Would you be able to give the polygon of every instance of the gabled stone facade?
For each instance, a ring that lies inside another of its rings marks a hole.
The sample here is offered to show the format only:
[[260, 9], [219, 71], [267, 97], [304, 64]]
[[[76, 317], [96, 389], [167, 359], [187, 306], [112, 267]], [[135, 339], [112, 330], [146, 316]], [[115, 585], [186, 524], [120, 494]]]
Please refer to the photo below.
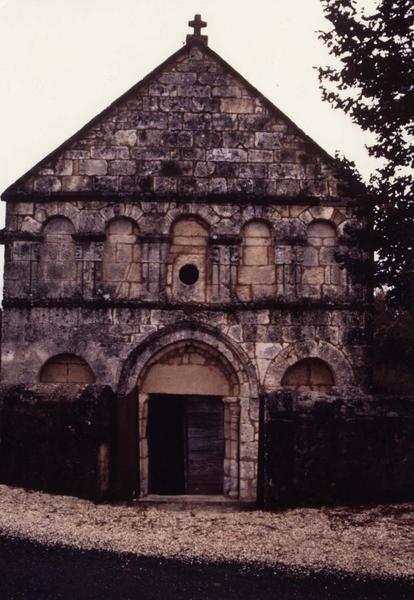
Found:
[[[6, 227], [1, 234], [6, 250], [2, 348], [2, 382], [9, 385], [97, 384], [110, 386], [117, 395], [116, 429], [111, 446], [100, 451], [114, 480], [123, 472], [125, 495], [146, 495], [152, 491], [148, 411], [153, 395], [221, 397], [223, 401], [223, 495], [249, 501], [256, 499], [259, 455], [259, 396], [287, 388], [327, 395], [363, 391], [369, 382], [369, 287], [355, 282], [338, 256], [361, 256], [351, 234], [361, 225], [347, 182], [340, 180], [334, 161], [294, 124], [218, 56], [196, 35], [180, 50], [3, 193], [7, 205]], [[138, 427], [136, 433], [125, 415], [126, 405]], [[130, 435], [127, 447], [120, 439]]]

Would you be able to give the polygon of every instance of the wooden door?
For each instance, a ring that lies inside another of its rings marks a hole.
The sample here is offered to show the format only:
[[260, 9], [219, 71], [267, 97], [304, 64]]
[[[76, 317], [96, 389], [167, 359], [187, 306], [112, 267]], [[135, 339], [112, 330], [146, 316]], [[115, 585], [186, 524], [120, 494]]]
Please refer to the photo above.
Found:
[[186, 473], [186, 490], [188, 494], [210, 495], [223, 493], [224, 431], [224, 423], [223, 404], [220, 398], [202, 396], [198, 397], [188, 397], [185, 404], [185, 423], [187, 448], [185, 453], [186, 463], [185, 467]]
[[138, 391], [135, 387], [129, 394], [118, 397], [116, 402], [115, 421], [116, 426], [115, 439], [115, 450], [114, 457], [115, 469], [114, 494], [117, 498], [127, 500], [131, 499], [139, 493], [138, 472], [139, 467], [138, 442]]
[[198, 396], [155, 395], [150, 397], [149, 412], [149, 455], [150, 493], [167, 495], [184, 494], [210, 495], [223, 493], [224, 433], [224, 414], [222, 400], [216, 397]]

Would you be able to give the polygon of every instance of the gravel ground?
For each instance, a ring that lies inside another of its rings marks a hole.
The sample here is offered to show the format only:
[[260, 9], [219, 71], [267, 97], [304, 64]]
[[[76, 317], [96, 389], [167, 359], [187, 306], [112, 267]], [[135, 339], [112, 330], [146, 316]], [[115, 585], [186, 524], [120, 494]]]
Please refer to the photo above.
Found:
[[414, 504], [403, 504], [353, 508], [345, 507], [313, 509], [305, 508], [268, 512], [257, 510], [240, 510], [224, 506], [152, 505], [137, 503], [122, 505], [97, 504], [76, 498], [29, 491], [0, 485], [0, 534], [14, 538], [23, 538], [45, 544], [65, 546], [72, 548], [107, 550], [118, 553], [131, 553], [139, 556], [172, 558], [191, 562], [206, 561], [229, 561], [280, 566], [302, 571], [334, 571], [387, 578], [414, 577]]

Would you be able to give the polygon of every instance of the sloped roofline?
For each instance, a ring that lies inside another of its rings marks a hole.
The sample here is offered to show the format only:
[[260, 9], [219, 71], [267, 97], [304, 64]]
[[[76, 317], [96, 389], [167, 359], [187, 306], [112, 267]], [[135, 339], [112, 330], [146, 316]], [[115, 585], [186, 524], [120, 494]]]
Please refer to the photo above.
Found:
[[276, 106], [248, 81], [235, 69], [213, 50], [202, 42], [193, 39], [188, 41], [184, 46], [170, 56], [141, 80], [135, 84], [119, 97], [95, 116], [54, 150], [39, 161], [25, 173], [21, 176], [2, 193], [1, 199], [7, 201], [7, 196], [12, 195], [15, 187], [25, 179], [30, 176], [45, 163], [47, 163], [52, 160], [63, 151], [74, 141], [103, 118], [109, 114], [111, 110], [127, 99], [131, 95], [137, 92], [159, 73], [187, 52], [190, 47], [197, 46], [204, 52], [219, 63], [226, 71], [230, 73], [236, 78], [254, 95], [260, 98], [261, 100], [273, 115], [286, 121], [293, 130], [315, 149], [324, 159], [334, 167], [337, 165], [337, 160], [333, 157], [299, 127], [282, 111]]

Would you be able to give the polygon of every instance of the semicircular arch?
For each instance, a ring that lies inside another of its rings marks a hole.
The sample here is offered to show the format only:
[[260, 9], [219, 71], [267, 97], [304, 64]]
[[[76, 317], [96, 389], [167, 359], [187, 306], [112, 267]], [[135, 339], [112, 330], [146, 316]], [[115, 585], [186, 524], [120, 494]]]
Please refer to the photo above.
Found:
[[351, 386], [355, 385], [354, 374], [351, 366], [343, 354], [336, 348], [332, 345], [326, 342], [307, 341], [309, 342], [300, 342], [290, 345], [279, 353], [270, 364], [266, 372], [264, 383], [265, 391], [273, 391], [281, 388], [283, 376], [288, 368], [301, 360], [308, 358], [317, 358], [323, 361], [329, 366], [333, 373], [336, 386]]
[[125, 394], [132, 390], [143, 377], [150, 366], [156, 362], [157, 358], [175, 348], [183, 347], [188, 343], [193, 349], [195, 354], [199, 353], [206, 358], [210, 357], [214, 371], [227, 376], [233, 394], [253, 398], [258, 396], [258, 380], [255, 368], [243, 351], [235, 347], [227, 337], [212, 327], [186, 322], [162, 330], [152, 335], [130, 353], [123, 366], [119, 382], [119, 393]]

